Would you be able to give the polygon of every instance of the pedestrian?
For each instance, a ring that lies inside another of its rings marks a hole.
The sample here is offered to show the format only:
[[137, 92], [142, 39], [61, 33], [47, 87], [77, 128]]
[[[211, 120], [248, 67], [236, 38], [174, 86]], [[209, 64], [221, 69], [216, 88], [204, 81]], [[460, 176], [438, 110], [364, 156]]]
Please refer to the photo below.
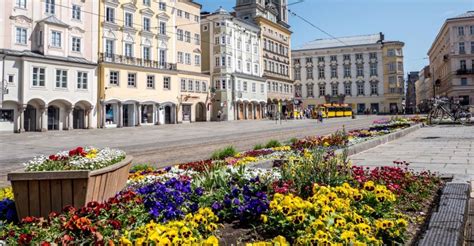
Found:
[[319, 109], [317, 113], [318, 118], [321, 124], [322, 122], [323, 124], [323, 115], [321, 109]]
[[221, 119], [221, 117], [222, 113], [220, 109], [217, 114], [217, 120], [220, 121]]

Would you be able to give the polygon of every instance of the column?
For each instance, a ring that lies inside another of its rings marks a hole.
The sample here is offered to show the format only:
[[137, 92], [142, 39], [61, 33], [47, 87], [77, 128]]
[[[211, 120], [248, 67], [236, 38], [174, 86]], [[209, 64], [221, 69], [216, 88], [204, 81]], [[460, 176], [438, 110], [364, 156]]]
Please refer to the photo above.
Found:
[[87, 117], [87, 124], [86, 129], [92, 129], [92, 122], [93, 106], [92, 106], [86, 110], [85, 113], [85, 117]]
[[158, 104], [154, 104], [154, 108], [155, 122], [154, 121], [155, 125], [160, 125], [160, 105]]
[[47, 111], [48, 106], [46, 104], [44, 107], [40, 107], [39, 111], [40, 115], [40, 130], [41, 132], [45, 132], [48, 131], [48, 125], [47, 127], [48, 122], [48, 118]]
[[247, 120], [248, 118], [248, 103], [244, 102], [243, 104], [244, 110], [243, 109], [244, 119]]
[[238, 120], [238, 102], [234, 102], [234, 120]]
[[118, 104], [118, 118], [117, 127], [119, 128], [123, 127], [123, 106], [121, 102], [116, 103]]
[[27, 105], [20, 105], [18, 108], [18, 112], [20, 116], [19, 119], [20, 117], [19, 128], [16, 132], [19, 133], [25, 132], [24, 123], [24, 117], [25, 119], [24, 113], [26, 109]]
[[67, 125], [66, 130], [72, 130], [73, 128], [73, 109], [74, 108], [70, 107], [66, 109], [67, 119]]
[[101, 115], [101, 125], [99, 125], [103, 128], [105, 128], [106, 124], [106, 104], [105, 102], [101, 102], [102, 109], [101, 112], [100, 117]]
[[138, 118], [136, 126], [141, 126], [142, 122], [142, 105], [139, 103], [137, 103], [136, 106], [138, 109]]

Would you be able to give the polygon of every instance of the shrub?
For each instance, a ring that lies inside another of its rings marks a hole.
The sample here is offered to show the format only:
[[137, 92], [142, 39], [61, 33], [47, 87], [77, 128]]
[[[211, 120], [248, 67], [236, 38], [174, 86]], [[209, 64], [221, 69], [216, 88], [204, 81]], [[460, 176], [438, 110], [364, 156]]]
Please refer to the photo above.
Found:
[[261, 144], [256, 144], [253, 148], [253, 150], [259, 150], [264, 148], [265, 147]]
[[132, 166], [130, 169], [131, 172], [137, 172], [151, 170], [155, 170], [156, 168], [147, 164], [139, 164]]
[[220, 150], [216, 150], [211, 156], [211, 159], [216, 160], [221, 160], [226, 158], [229, 157], [233, 156], [237, 153], [233, 146], [229, 146], [225, 148]]
[[265, 146], [265, 148], [269, 148], [280, 147], [281, 145], [281, 143], [279, 141], [275, 140], [270, 140], [270, 142], [269, 140]]

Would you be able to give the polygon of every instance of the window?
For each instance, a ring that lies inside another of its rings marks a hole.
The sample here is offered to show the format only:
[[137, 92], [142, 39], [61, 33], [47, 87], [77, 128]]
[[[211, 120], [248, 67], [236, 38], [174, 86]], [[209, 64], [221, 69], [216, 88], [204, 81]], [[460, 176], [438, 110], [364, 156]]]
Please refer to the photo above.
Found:
[[397, 65], [398, 71], [403, 71], [403, 62], [397, 62]]
[[320, 98], [321, 96], [325, 96], [326, 92], [325, 91], [325, 84], [323, 83], [324, 84], [319, 84], [319, 94]]
[[45, 69], [43, 68], [34, 67], [33, 69], [32, 84], [34, 86], [45, 86]]
[[464, 36], [464, 28], [465, 27], [461, 26], [459, 27], [458, 28], [458, 35], [460, 36]]
[[202, 92], [207, 92], [207, 86], [206, 82], [203, 81], [202, 84]]
[[318, 57], [318, 62], [324, 62], [325, 60], [325, 58], [323, 57]]
[[[193, 80], [188, 80], [188, 91], [193, 91], [193, 87], [194, 85]], [[223, 80], [223, 89], [225, 89], [225, 80]]]
[[318, 67], [318, 79], [323, 79], [325, 78], [325, 74], [324, 67]]
[[148, 31], [150, 31], [150, 19], [146, 17], [144, 17], [143, 20], [143, 30]]
[[16, 0], [16, 7], [21, 8], [26, 8], [26, 0]]
[[195, 92], [199, 92], [200, 90], [200, 82], [199, 81], [195, 81]]
[[471, 41], [471, 54], [474, 54], [474, 41]]
[[241, 60], [238, 60], [237, 63], [237, 70], [241, 71], [242, 69], [242, 67]]
[[378, 95], [378, 84], [377, 82], [373, 82], [370, 84], [371, 90], [371, 95]]
[[159, 24], [159, 34], [164, 35], [166, 35], [166, 22], [160, 21]]
[[143, 0], [143, 5], [150, 6], [151, 5], [150, 0]]
[[396, 70], [396, 64], [393, 62], [389, 63], [388, 66], [389, 72], [395, 72]]
[[466, 62], [465, 60], [460, 60], [460, 70], [464, 70], [465, 71], [467, 69]]
[[194, 38], [195, 42], [196, 45], [200, 45], [200, 34], [196, 34], [198, 33], [194, 34]]
[[252, 92], [255, 93], [256, 91], [256, 83], [252, 83]]
[[387, 56], [391, 57], [395, 56], [395, 49], [388, 49], [387, 52]]
[[474, 35], [474, 25], [471, 25], [470, 28], [470, 34], [473, 35]]
[[360, 95], [364, 96], [362, 95], [365, 95], [364, 86], [364, 82], [358, 82], [357, 85], [357, 93], [358, 97]]
[[163, 80], [163, 89], [168, 90], [170, 90], [171, 84], [171, 77], [164, 77]]
[[191, 33], [189, 31], [185, 31], [185, 42], [191, 43], [189, 42], [191, 42]]
[[85, 90], [88, 89], [88, 73], [86, 72], [77, 72], [77, 89], [81, 89]]
[[117, 71], [110, 71], [109, 76], [109, 84], [112, 85], [118, 86], [119, 84], [119, 72]]
[[56, 72], [56, 88], [67, 88], [67, 70], [61, 70], [57, 69]]
[[226, 66], [226, 57], [224, 56], [222, 57], [221, 58], [221, 66]]
[[331, 83], [331, 92], [332, 96], [337, 96], [338, 94], [338, 85], [337, 83], [333, 83], [332, 85]]
[[61, 47], [61, 32], [56, 31], [52, 31], [51, 34], [51, 46], [56, 47]]
[[124, 52], [126, 57], [133, 57], [133, 45], [130, 43], [125, 43], [125, 52]]
[[203, 31], [208, 31], [208, 26], [206, 25], [203, 26]]
[[370, 76], [376, 76], [378, 75], [377, 70], [377, 63], [370, 63]]
[[132, 28], [133, 26], [133, 14], [131, 13], [125, 13], [125, 26], [128, 27]]
[[349, 82], [350, 83], [345, 83], [344, 86], [344, 91], [345, 95], [349, 95], [350, 97], [351, 93], [351, 83]]
[[466, 86], [467, 84], [467, 78], [461, 78], [461, 86]]
[[247, 81], [244, 81], [243, 84], [243, 91], [247, 92], [248, 88], [247, 85]]
[[149, 47], [143, 47], [143, 59], [146, 60], [151, 60], [151, 48]]
[[201, 59], [200, 55], [195, 55], [195, 64], [196, 66], [200, 66]]
[[111, 7], [107, 7], [106, 10], [106, 21], [109, 22], [115, 23], [115, 9]]
[[220, 66], [220, 57], [216, 57], [215, 60], [215, 66], [218, 67]]
[[227, 88], [227, 84], [225, 78], [223, 81], [222, 79], [221, 89], [225, 90]]
[[18, 27], [16, 29], [16, 43], [19, 44], [27, 44], [27, 29]]
[[81, 52], [81, 38], [76, 37], [72, 37], [72, 51], [77, 52]]
[[9, 122], [13, 123], [14, 121], [14, 110], [9, 110], [4, 109], [0, 110], [0, 122]]
[[363, 54], [362, 53], [358, 53], [354, 55], [356, 56], [356, 60], [363, 60]]
[[346, 61], [350, 61], [350, 54], [344, 54], [343, 56], [343, 60]]
[[459, 53], [461, 54], [465, 54], [465, 46], [464, 42], [460, 42], [459, 45]]
[[314, 97], [314, 85], [310, 83], [311, 84], [307, 84], [307, 97]]
[[311, 66], [312, 67], [307, 67], [306, 70], [307, 74], [305, 75], [307, 75], [307, 79], [313, 79], [313, 67]]
[[178, 52], [178, 60], [177, 58], [178, 62], [178, 63], [183, 64], [184, 62], [184, 57], [183, 52]]
[[337, 56], [333, 55], [331, 56], [330, 57], [330, 61], [337, 61]]
[[369, 54], [369, 58], [372, 59], [377, 59], [377, 53], [376, 52], [372, 52], [370, 53]]
[[254, 74], [257, 75], [259, 74], [259, 68], [257, 64], [255, 64], [254, 67]]
[[179, 10], [178, 8], [177, 15], [180, 17], [182, 17], [182, 10]]
[[185, 53], [185, 62], [187, 65], [191, 65], [191, 54], [189, 53]]
[[55, 0], [45, 0], [45, 7], [46, 13], [54, 15], [55, 13]]
[[159, 2], [159, 9], [163, 11], [166, 11], [166, 3], [164, 2]]
[[8, 83], [12, 83], [10, 84], [14, 83], [14, 75], [8, 75]]
[[185, 79], [181, 79], [181, 83], [180, 86], [181, 84], [180, 88], [181, 86], [181, 91], [186, 91], [186, 80]]
[[199, 22], [200, 20], [200, 16], [194, 16], [195, 22]]
[[344, 78], [350, 78], [351, 76], [351, 72], [350, 65], [344, 65]]
[[249, 73], [251, 72], [251, 67], [250, 63], [247, 63], [246, 66], [248, 74]]
[[136, 73], [128, 73], [128, 86], [131, 87], [136, 87]]
[[337, 75], [337, 66], [331, 66], [331, 78], [335, 78], [339, 77]]
[[186, 19], [190, 19], [190, 13], [186, 12], [185, 13], [185, 17]]
[[177, 29], [177, 40], [179, 41], [183, 41], [184, 40], [183, 35], [183, 30], [181, 29]]
[[262, 83], [261, 85], [260, 83], [260, 92], [263, 93], [264, 93], [265, 87], [266, 86]]
[[81, 20], [81, 7], [78, 5], [73, 5], [72, 8], [72, 18], [76, 20]]
[[146, 84], [148, 89], [152, 89], [155, 88], [155, 77], [152, 75], [147, 75], [147, 84]]

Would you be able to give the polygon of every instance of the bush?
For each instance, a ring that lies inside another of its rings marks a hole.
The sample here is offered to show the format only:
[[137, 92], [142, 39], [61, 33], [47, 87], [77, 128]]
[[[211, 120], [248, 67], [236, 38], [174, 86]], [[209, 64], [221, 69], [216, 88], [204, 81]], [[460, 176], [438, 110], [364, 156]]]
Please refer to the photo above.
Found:
[[211, 159], [216, 160], [221, 160], [226, 158], [229, 157], [233, 156], [237, 153], [233, 146], [229, 146], [225, 148], [220, 150], [216, 150], [211, 156]]
[[136, 172], [150, 170], [155, 170], [155, 167], [151, 166], [147, 164], [139, 164], [132, 166], [130, 169], [131, 172]]
[[261, 144], [256, 144], [253, 148], [253, 150], [259, 150], [264, 148], [265, 147]]
[[281, 143], [279, 141], [275, 140], [270, 140], [270, 142], [269, 140], [265, 146], [265, 148], [269, 148], [280, 147], [281, 145]]

